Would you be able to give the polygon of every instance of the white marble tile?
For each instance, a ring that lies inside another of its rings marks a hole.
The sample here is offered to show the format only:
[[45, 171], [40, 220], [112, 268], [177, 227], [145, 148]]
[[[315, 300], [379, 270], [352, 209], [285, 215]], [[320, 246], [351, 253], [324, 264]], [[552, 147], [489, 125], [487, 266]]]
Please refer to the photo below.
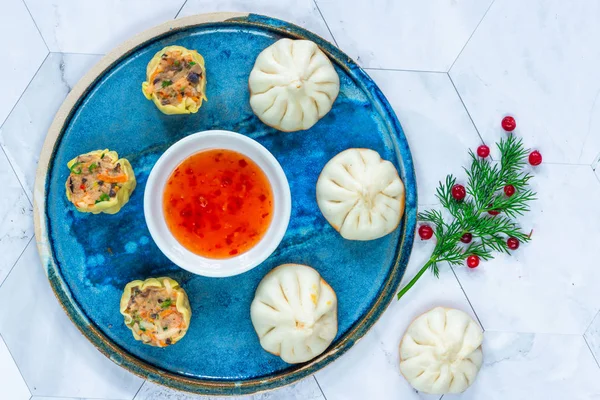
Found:
[[22, 1], [7, 1], [2, 3], [2, 8], [0, 28], [0, 43], [4, 43], [3, 47], [5, 54], [7, 51], [8, 62], [0, 63], [0, 76], [2, 76], [2, 96], [0, 96], [0, 125], [4, 121], [48, 53], [47, 48], [24, 4]]
[[[31, 400], [99, 400], [97, 399], [86, 398], [76, 397], [66, 397], [46, 396], [33, 396], [32, 395]], [[110, 400], [108, 399], [101, 399], [104, 400]]]
[[[140, 387], [143, 381], [115, 364], [103, 355], [88, 342], [70, 321], [54, 296], [41, 266], [34, 241], [32, 241], [6, 281], [0, 288], [0, 304], [11, 304], [11, 307], [0, 312], [0, 333], [3, 337], [33, 394], [43, 396], [82, 397], [108, 399], [131, 399]], [[19, 298], [20, 302], [15, 302], [14, 298]]]
[[446, 72], [456, 58], [491, 3], [491, 0], [442, 0], [420, 1], [403, 0], [391, 1], [387, 0], [355, 1], [350, 4], [343, 0], [317, 0], [320, 9], [340, 48], [364, 67]]
[[532, 184], [539, 200], [532, 202], [532, 211], [518, 220], [525, 231], [533, 229], [532, 242], [521, 246], [512, 256], [499, 255], [493, 260], [481, 263], [477, 269], [459, 267], [455, 269], [465, 291], [486, 330], [547, 333], [583, 334], [600, 307], [598, 292], [600, 280], [598, 237], [600, 239], [600, 210], [598, 206], [600, 199], [600, 184], [589, 166], [557, 165], [543, 164], [535, 169]]
[[7, 347], [0, 336], [0, 393], [2, 398], [13, 400], [28, 400], [31, 396], [30, 392], [13, 359]]
[[133, 400], [186, 400], [190, 399], [205, 400], [298, 400], [325, 400], [316, 382], [313, 377], [309, 377], [297, 383], [283, 388], [248, 396], [229, 396], [225, 397], [217, 396], [206, 396], [194, 395], [183, 392], [177, 391], [146, 381], [139, 392]]
[[0, 145], [4, 148], [28, 194], [31, 198], [39, 155], [48, 130], [56, 112], [71, 89], [80, 78], [99, 60], [101, 56], [51, 53], [45, 61], [40, 69], [6, 121], [0, 128]]
[[509, 400], [600, 399], [600, 370], [580, 335], [556, 335], [521, 333], [495, 332], [485, 331], [483, 344], [484, 362], [479, 374], [473, 385], [461, 395], [445, 395], [443, 400], [477, 400], [481, 399], [492, 400]]
[[205, 0], [188, 0], [182, 9], [178, 17], [189, 16], [189, 15], [213, 12], [228, 11], [245, 12], [264, 15], [284, 20], [295, 24], [307, 29], [312, 32], [317, 34], [327, 40], [333, 42], [331, 35], [313, 0], [226, 0], [215, 1]]
[[0, 255], [0, 286], [8, 274], [33, 235], [32, 206], [27, 198], [4, 153], [0, 149], [0, 186], [2, 189], [0, 192]]
[[[421, 314], [437, 306], [444, 306], [460, 309], [475, 317], [453, 273], [446, 264], [441, 264], [439, 279], [427, 271], [406, 295], [398, 302], [395, 298], [381, 318], [369, 332], [342, 357], [316, 374], [322, 390], [328, 400], [350, 400], [375, 399], [379, 400], [416, 399], [437, 400], [440, 396], [422, 394], [415, 391], [400, 374], [398, 346], [405, 331], [412, 320]], [[407, 271], [403, 279], [402, 286], [410, 280], [428, 259], [433, 249], [433, 243], [416, 240]]]
[[117, 0], [89, 1], [71, 0], [25, 0], [51, 52], [104, 54], [130, 37], [147, 29], [166, 21], [174, 18], [185, 0], [173, 0], [169, 1], [155, 0], [129, 0], [125, 1]]
[[566, 2], [561, 0], [496, 0], [451, 70], [450, 75], [484, 139], [493, 141], [501, 132], [498, 116], [507, 113], [515, 114], [517, 121], [517, 131], [523, 135], [530, 146], [538, 147], [548, 162], [590, 164], [600, 151], [600, 103], [598, 99], [600, 91], [600, 55], [596, 44], [600, 34], [600, 3], [595, 1]]
[[588, 327], [584, 335], [586, 341], [588, 345], [596, 360], [600, 362], [600, 312], [599, 312]]
[[402, 126], [410, 147], [415, 167], [418, 184], [418, 200], [421, 205], [438, 203], [434, 193], [440, 180], [444, 180], [447, 174], [452, 173], [460, 179], [465, 176], [462, 166], [471, 161], [466, 149], [470, 148], [474, 149], [482, 143], [447, 75], [440, 73], [434, 73], [369, 70], [369, 74], [379, 86], [392, 106]]

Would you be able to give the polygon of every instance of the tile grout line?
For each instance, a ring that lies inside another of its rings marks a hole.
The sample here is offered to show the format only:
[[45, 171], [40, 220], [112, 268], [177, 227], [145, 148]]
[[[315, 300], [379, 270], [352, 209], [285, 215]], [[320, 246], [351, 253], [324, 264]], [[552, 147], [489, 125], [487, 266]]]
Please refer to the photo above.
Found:
[[26, 197], [31, 207], [33, 208], [33, 202], [18, 175], [4, 148], [4, 146], [0, 145], [0, 148], [10, 166], [13, 173], [15, 177]]
[[596, 175], [595, 169], [590, 165], [590, 167], [592, 171], [592, 172], [598, 181], [599, 183], [600, 181], [600, 175], [599, 177], [597, 173]]
[[584, 342], [585, 342], [587, 347], [595, 361], [598, 367], [600, 368], [600, 364], [594, 353], [591, 348], [585, 336], [585, 334], [582, 335]]
[[492, 0], [490, 4], [482, 17], [465, 43], [464, 45], [448, 69], [447, 73], [449, 73], [457, 61], [460, 57], [462, 53], [467, 46], [474, 35], [485, 18], [491, 8], [495, 2], [495, 0]]
[[[0, 338], [3, 342], [6, 347], [8, 352], [22, 379], [25, 384], [27, 389], [30, 393], [30, 400], [34, 397], [33, 392], [29, 386], [29, 385], [22, 372], [16, 360], [11, 351], [9, 346], [4, 338], [0, 331]], [[19, 258], [21, 257], [20, 255]]]
[[481, 321], [471, 302], [466, 293], [457, 275], [452, 266], [448, 264], [454, 275], [461, 289], [471, 308], [479, 323], [482, 328], [483, 331], [487, 331], [486, 330]]
[[4, 125], [9, 118], [27, 90], [33, 81], [36, 75], [37, 75], [48, 58], [50, 54], [50, 52], [47, 53], [47, 54], [40, 64], [38, 68], [26, 86], [13, 106], [5, 119], [1, 124], [0, 122], [0, 131]]
[[147, 381], [148, 380], [143, 380], [142, 384], [140, 386], [136, 392], [131, 399], [134, 400], [135, 400], [135, 399]]
[[334, 42], [335, 46], [339, 48], [339, 46], [336, 39], [331, 30], [323, 14], [320, 9], [316, 0], [312, 0], [315, 5], [321, 17], [325, 24], [327, 29], [331, 36]]
[[47, 49], [48, 53], [50, 51], [49, 47], [45, 40], [44, 36], [42, 35], [41, 31], [38, 26], [25, 0], [22, 0], [23, 3], [30, 17], [44, 44]]
[[10, 276], [16, 265], [22, 257], [24, 253], [36, 235], [34, 233], [31, 238], [28, 241], [26, 245], [21, 252], [11, 267], [6, 276], [0, 285], [0, 289], [1, 288], [3, 284], [7, 281]]
[[[25, 93], [33, 81], [40, 71], [42, 67], [48, 59], [51, 53], [49, 51], [46, 56], [28, 83], [11, 109], [6, 118], [0, 125], [0, 134], [6, 122], [7, 122], [19, 103], [22, 99]], [[0, 142], [0, 147], [6, 158], [14, 174], [31, 206], [33, 207], [33, 202], [30, 196], [23, 183], [16, 172], [16, 171], [11, 160], [3, 146], [2, 146]], [[0, 137], [1, 140], [1, 134]]]
[[313, 378], [315, 381], [324, 399], [327, 400], [326, 396], [325, 396], [324, 392], [321, 387], [320, 384], [317, 379], [315, 374], [313, 374]]
[[449, 73], [446, 73], [459, 99], [469, 118], [479, 137], [483, 144], [484, 143], [485, 143], [469, 111], [460, 94]]
[[594, 315], [590, 322], [586, 327], [584, 331], [584, 335], [591, 326], [596, 318], [600, 314], [600, 310], [598, 310]]
[[181, 6], [179, 10], [173, 19], [176, 19], [184, 7], [187, 3], [188, 0], [185, 0], [183, 4]]

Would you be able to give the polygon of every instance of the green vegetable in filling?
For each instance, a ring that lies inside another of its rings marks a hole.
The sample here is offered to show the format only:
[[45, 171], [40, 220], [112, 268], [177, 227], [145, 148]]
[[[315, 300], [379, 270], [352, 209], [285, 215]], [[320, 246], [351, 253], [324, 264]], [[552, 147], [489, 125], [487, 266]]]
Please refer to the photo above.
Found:
[[[81, 164], [80, 162], [75, 162], [70, 169], [70, 172], [78, 175], [82, 173]], [[78, 169], [76, 168], [79, 167]]]
[[165, 80], [167, 81], [162, 81], [162, 87], [164, 88], [169, 86], [172, 85], [173, 82], [169, 80]]
[[171, 306], [172, 302], [173, 301], [169, 298], [161, 303], [160, 305], [162, 309], [165, 309]]
[[88, 168], [88, 169], [90, 173], [93, 172], [94, 169], [98, 168], [98, 165], [96, 163], [92, 163]]

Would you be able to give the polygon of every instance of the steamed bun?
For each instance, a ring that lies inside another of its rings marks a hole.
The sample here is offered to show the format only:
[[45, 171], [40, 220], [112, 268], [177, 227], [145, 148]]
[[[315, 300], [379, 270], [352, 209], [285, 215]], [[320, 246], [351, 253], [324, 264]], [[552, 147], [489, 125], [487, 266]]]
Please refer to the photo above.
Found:
[[337, 300], [335, 292], [321, 277], [319, 273], [311, 267], [295, 264], [284, 264], [274, 269], [265, 276], [258, 286], [251, 307], [251, 320], [260, 340], [261, 346], [267, 351], [280, 357], [284, 361], [291, 364], [309, 361], [325, 351], [337, 334]]
[[404, 186], [394, 166], [391, 162], [382, 159], [375, 150], [354, 148], [343, 151], [331, 159], [324, 167], [317, 181], [316, 193], [318, 206], [326, 219], [345, 239], [354, 240], [370, 240], [379, 238], [392, 232], [398, 225], [404, 212], [405, 198]]
[[306, 40], [293, 40], [285, 38], [278, 41], [261, 52], [257, 58], [249, 78], [250, 104], [253, 111], [262, 122], [279, 130], [288, 132], [309, 129], [321, 118], [328, 113], [339, 92], [339, 78], [332, 64], [328, 58], [318, 47], [314, 42]]
[[432, 394], [461, 393], [467, 389], [474, 381], [482, 364], [483, 359], [481, 347], [483, 336], [481, 328], [469, 315], [462, 311], [449, 308], [437, 307], [416, 318], [409, 326], [400, 344], [400, 370], [402, 374], [413, 387], [421, 392]]

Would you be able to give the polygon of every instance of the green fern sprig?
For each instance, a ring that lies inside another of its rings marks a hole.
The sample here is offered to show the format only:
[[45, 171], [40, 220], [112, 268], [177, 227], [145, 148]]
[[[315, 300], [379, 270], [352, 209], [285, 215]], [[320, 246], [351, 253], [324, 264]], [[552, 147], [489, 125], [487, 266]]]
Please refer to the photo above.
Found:
[[[441, 182], [435, 193], [442, 207], [447, 212], [448, 218], [439, 210], [427, 210], [418, 214], [418, 219], [433, 226], [436, 244], [430, 258], [414, 277], [398, 294], [398, 300], [406, 293], [427, 270], [431, 269], [435, 276], [439, 277], [439, 263], [446, 262], [452, 265], [462, 265], [468, 256], [475, 255], [484, 260], [492, 260], [494, 252], [509, 253], [507, 238], [513, 237], [524, 243], [530, 241], [530, 236], [523, 232], [514, 219], [530, 210], [530, 202], [534, 200], [536, 195], [529, 187], [529, 182], [532, 176], [524, 170], [529, 152], [523, 145], [522, 140], [510, 135], [506, 139], [502, 139], [497, 145], [501, 155], [500, 162], [492, 162], [485, 158], [478, 157], [470, 150], [471, 166], [465, 169], [467, 180], [466, 191], [468, 196], [459, 202], [452, 197], [452, 189], [456, 183], [456, 178], [452, 175], [447, 176], [445, 182]], [[461, 245], [460, 240], [465, 233], [472, 234], [472, 242], [467, 246]], [[511, 196], [506, 196], [503, 191], [506, 185], [512, 185], [516, 192]], [[490, 211], [498, 211], [500, 215], [489, 215]]]

